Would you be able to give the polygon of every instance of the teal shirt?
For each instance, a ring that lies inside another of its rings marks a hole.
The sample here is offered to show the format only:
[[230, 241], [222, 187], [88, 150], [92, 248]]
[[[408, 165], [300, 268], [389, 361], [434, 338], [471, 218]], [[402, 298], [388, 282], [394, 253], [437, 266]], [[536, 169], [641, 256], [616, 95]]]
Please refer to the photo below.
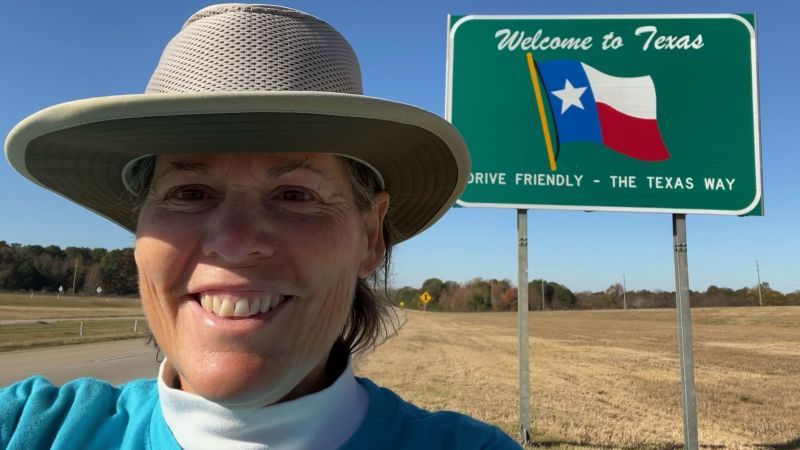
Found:
[[[167, 450], [180, 448], [163, 419], [155, 379], [136, 380], [116, 388], [105, 382], [87, 378], [72, 381], [59, 388], [37, 375], [0, 390], [0, 448], [11, 450], [52, 449], [150, 449]], [[363, 422], [353, 436], [342, 446], [340, 450], [373, 449], [391, 450], [444, 449], [521, 449], [519, 445], [497, 428], [454, 412], [430, 413], [404, 401], [391, 391], [377, 386], [367, 379], [358, 377], [358, 381], [369, 393], [369, 406]]]

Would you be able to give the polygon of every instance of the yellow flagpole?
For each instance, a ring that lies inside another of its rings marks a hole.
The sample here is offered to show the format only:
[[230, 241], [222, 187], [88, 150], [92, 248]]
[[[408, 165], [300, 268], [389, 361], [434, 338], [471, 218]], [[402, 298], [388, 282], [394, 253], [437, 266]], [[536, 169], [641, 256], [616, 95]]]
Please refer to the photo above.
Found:
[[550, 135], [544, 108], [542, 97], [532, 53], [528, 52], [526, 55], [530, 74], [534, 90], [538, 108], [539, 115], [549, 160], [550, 168], [551, 171], [556, 171], [556, 164]]

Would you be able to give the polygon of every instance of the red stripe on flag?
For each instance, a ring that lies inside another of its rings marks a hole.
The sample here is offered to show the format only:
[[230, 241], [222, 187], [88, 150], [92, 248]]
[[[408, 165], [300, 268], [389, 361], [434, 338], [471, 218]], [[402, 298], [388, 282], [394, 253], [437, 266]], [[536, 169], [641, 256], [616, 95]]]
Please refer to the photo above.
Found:
[[603, 144], [611, 149], [637, 160], [650, 161], [660, 161], [669, 159], [670, 155], [664, 144], [659, 132], [656, 120], [636, 118], [625, 114], [603, 103], [596, 103], [597, 107]]

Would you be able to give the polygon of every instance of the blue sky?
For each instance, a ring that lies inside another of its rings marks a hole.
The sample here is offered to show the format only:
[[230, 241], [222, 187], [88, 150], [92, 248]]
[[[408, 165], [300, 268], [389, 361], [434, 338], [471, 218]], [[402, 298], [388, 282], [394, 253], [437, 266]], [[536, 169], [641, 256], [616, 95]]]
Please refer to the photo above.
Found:
[[[304, 10], [329, 22], [348, 38], [361, 61], [365, 94], [417, 105], [442, 116], [444, 111], [446, 14], [706, 13], [711, 12], [756, 13], [757, 20], [763, 176], [766, 212], [765, 217], [691, 216], [687, 218], [690, 282], [692, 289], [703, 290], [711, 284], [736, 288], [756, 285], [755, 259], [759, 259], [762, 280], [784, 293], [800, 289], [800, 213], [797, 182], [800, 157], [794, 133], [800, 123], [797, 57], [800, 40], [796, 33], [800, 2], [771, 0], [749, 1], [574, 1], [544, 2], [522, 1], [413, 1], [397, 2], [359, 1], [284, 1], [284, 5]], [[15, 0], [5, 3], [0, 20], [0, 130], [4, 136], [22, 118], [44, 107], [78, 98], [142, 92], [166, 42], [177, 32], [187, 17], [210, 2], [145, 0], [134, 2], [86, 1], [76, 2]], [[626, 276], [628, 289], [674, 289], [671, 223], [669, 214], [533, 211], [529, 211], [529, 278], [544, 278], [565, 284], [573, 290], [601, 290]], [[516, 283], [516, 210], [463, 208], [451, 210], [438, 224], [396, 249], [392, 269], [394, 285], [418, 285], [428, 277], [465, 281], [475, 277], [512, 279]], [[0, 240], [30, 244], [119, 248], [133, 245], [133, 235], [24, 180], [4, 162], [0, 166]]]

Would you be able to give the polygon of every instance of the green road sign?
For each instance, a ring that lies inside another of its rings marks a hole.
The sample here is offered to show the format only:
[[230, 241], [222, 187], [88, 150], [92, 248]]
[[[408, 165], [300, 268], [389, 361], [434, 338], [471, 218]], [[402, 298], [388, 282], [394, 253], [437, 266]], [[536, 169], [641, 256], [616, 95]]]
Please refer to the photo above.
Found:
[[462, 132], [472, 155], [472, 167], [468, 187], [458, 202], [462, 206], [720, 214], [761, 215], [761, 178], [755, 32], [753, 15], [710, 14], [706, 15], [544, 16], [450, 16], [448, 37], [446, 117]]

